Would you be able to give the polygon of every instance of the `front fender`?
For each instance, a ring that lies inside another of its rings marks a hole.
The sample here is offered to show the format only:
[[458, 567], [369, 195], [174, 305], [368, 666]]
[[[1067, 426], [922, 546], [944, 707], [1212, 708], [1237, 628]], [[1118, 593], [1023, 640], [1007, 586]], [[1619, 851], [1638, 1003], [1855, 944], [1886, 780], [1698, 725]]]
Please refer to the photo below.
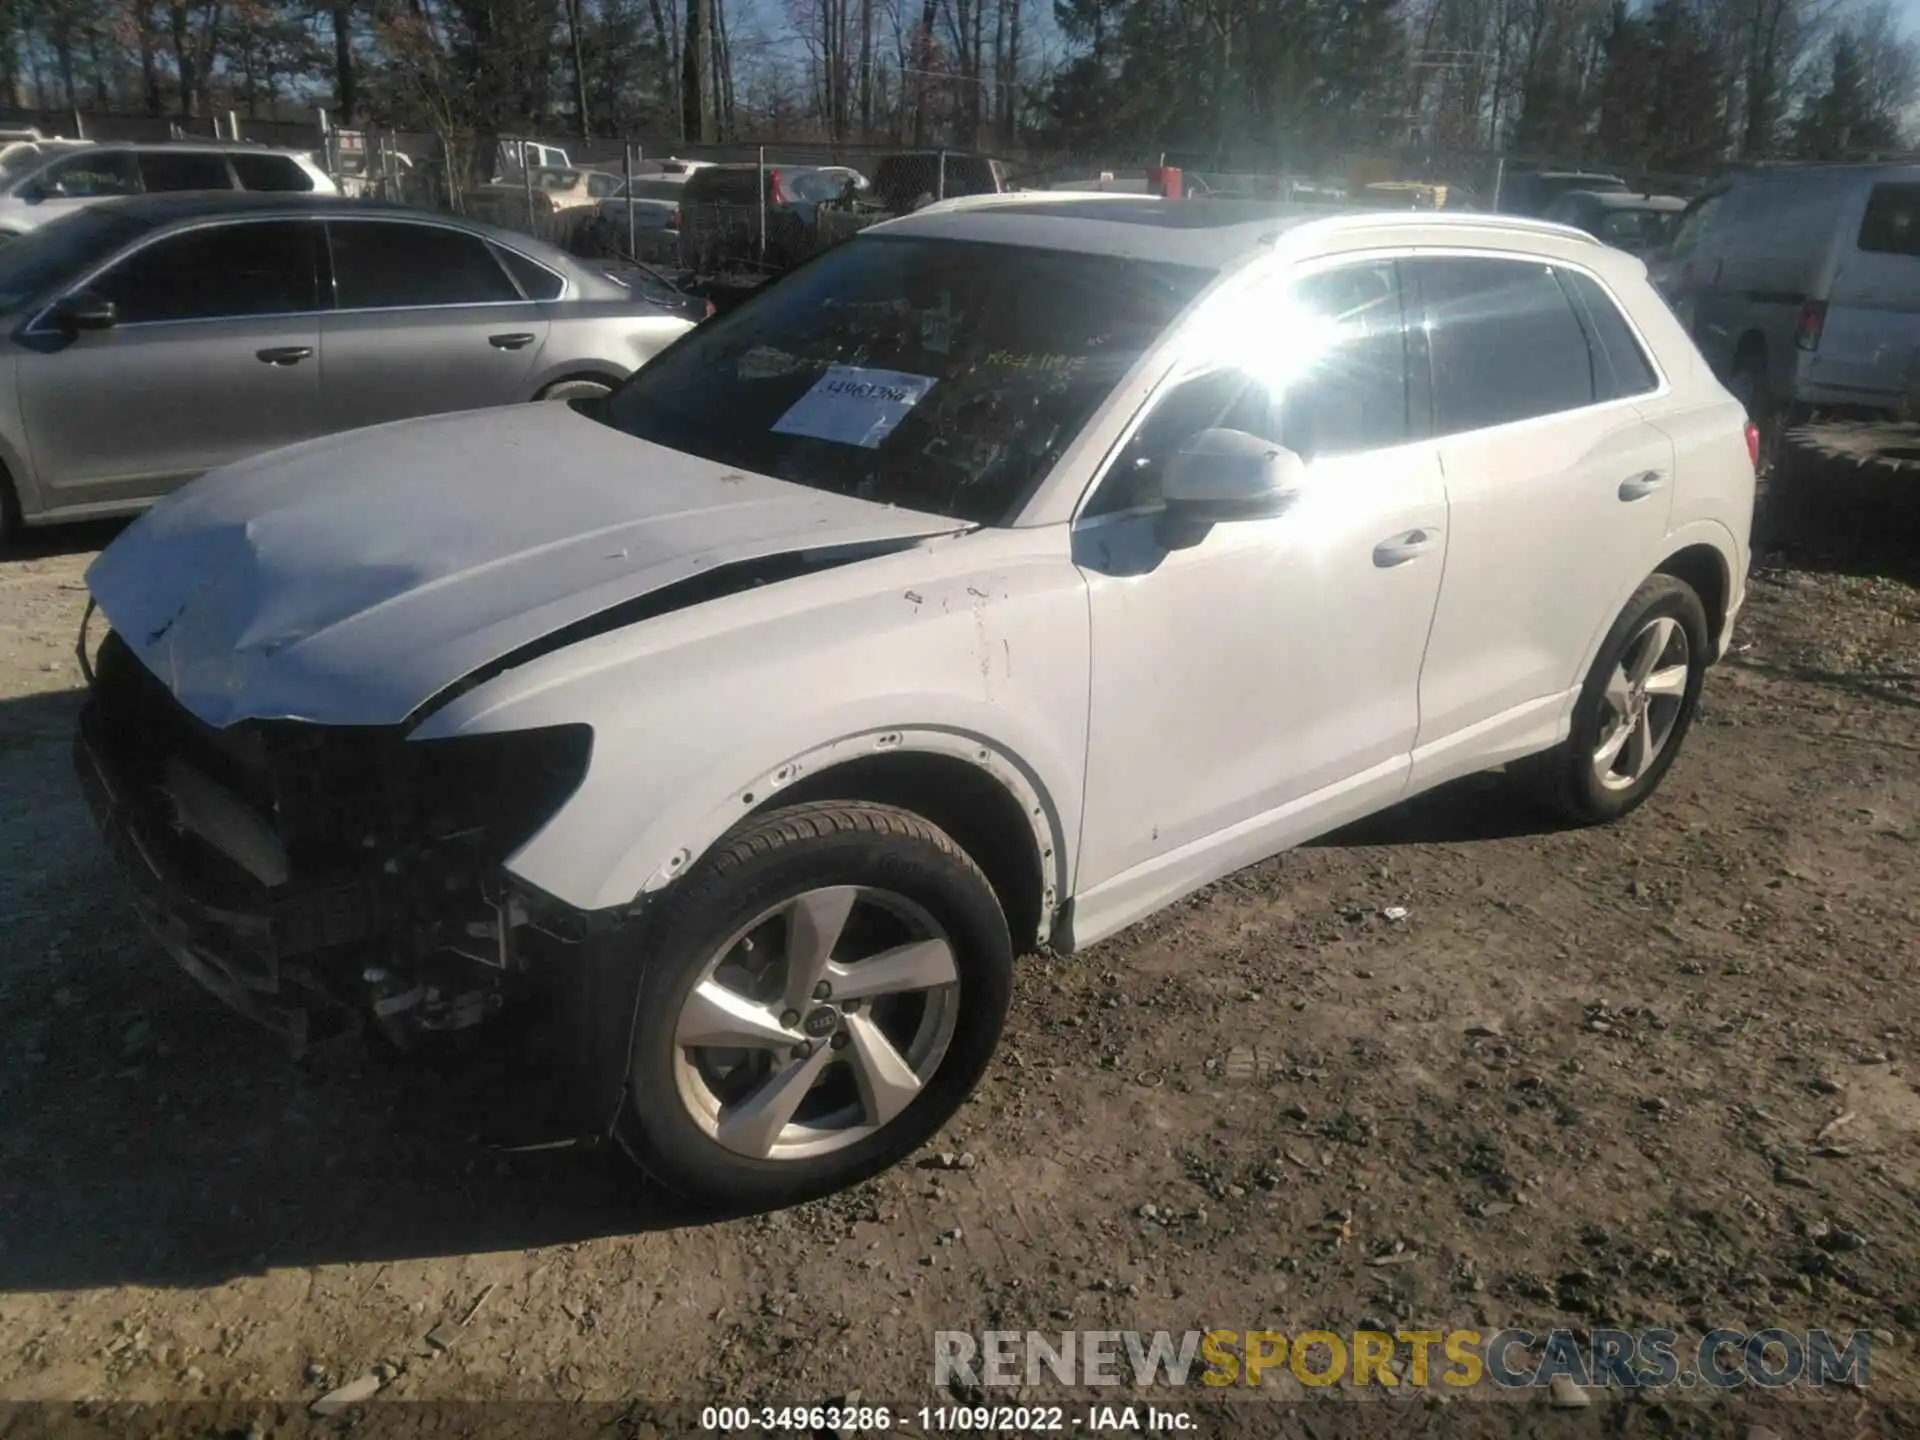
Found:
[[[1008, 792], [1026, 815], [1043, 868], [1043, 906], [1049, 911], [1067, 891], [1067, 833], [1058, 802], [1038, 773], [1001, 739], [976, 731], [913, 726], [870, 730], [818, 745], [740, 780], [698, 819], [688, 819], [686, 841], [661, 858], [661, 841], [651, 836], [636, 843], [619, 862], [606, 889], [615, 896], [652, 893], [671, 883], [746, 814], [802, 779], [851, 761], [882, 753], [939, 755], [979, 766]], [[689, 810], [698, 791], [689, 792]]]
[[414, 733], [416, 740], [580, 722], [594, 728], [593, 754], [579, 790], [507, 864], [524, 881], [583, 911], [626, 905], [683, 875], [722, 833], [778, 790], [821, 768], [888, 749], [955, 756], [986, 768], [1023, 807], [1050, 868], [1044, 880], [1058, 898], [1071, 892], [1070, 837], [1078, 835], [1085, 757], [1090, 644], [1084, 584], [1057, 537], [1033, 529], [973, 534], [716, 600], [572, 645], [490, 680], [429, 717]]

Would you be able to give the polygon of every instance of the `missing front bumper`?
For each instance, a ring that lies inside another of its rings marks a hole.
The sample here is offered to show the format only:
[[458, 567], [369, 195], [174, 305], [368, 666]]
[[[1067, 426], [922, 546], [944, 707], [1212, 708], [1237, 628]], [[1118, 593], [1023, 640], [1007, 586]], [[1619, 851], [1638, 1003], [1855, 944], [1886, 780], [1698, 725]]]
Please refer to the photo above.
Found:
[[191, 862], [181, 855], [180, 837], [170, 831], [157, 808], [136, 798], [126, 777], [116, 771], [96, 737], [98, 717], [88, 711], [74, 742], [74, 765], [84, 798], [121, 874], [130, 882], [135, 911], [154, 938], [192, 977], [233, 1009], [276, 1033], [300, 1051], [315, 1038], [317, 992], [290, 986], [285, 957], [332, 944], [348, 944], [370, 937], [376, 898], [353, 886], [325, 887], [270, 901], [263, 892], [252, 904], [230, 893], [215, 895], [192, 874]]

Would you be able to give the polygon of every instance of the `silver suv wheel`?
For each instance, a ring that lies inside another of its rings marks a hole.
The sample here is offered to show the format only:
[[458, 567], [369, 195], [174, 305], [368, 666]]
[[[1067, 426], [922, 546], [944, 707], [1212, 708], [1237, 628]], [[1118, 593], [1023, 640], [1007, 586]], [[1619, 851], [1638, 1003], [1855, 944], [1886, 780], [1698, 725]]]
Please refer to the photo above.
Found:
[[803, 1159], [831, 1153], [875, 1134], [909, 1106], [946, 1057], [961, 999], [953, 947], [943, 928], [921, 907], [900, 894], [869, 887], [831, 886], [808, 890], [767, 910], [739, 929], [707, 959], [681, 1010], [675, 1033], [678, 1098], [701, 1131], [736, 1154], [758, 1159]]

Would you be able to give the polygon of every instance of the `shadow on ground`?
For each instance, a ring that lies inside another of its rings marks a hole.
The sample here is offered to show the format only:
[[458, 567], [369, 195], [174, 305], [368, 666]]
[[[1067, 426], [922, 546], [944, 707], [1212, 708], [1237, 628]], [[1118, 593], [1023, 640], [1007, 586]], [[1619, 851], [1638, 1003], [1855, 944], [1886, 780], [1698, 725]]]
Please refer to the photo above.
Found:
[[1490, 841], [1554, 832], [1565, 827], [1520, 778], [1500, 771], [1471, 775], [1426, 792], [1309, 843], [1317, 847], [1373, 846]]
[[0, 1221], [0, 1292], [122, 1285], [197, 1286], [268, 1268], [518, 1249], [711, 1220], [638, 1183], [618, 1153], [567, 1150], [505, 1156], [490, 1144], [565, 1134], [554, 1119], [550, 1038], [538, 1020], [466, 1050], [412, 1058], [351, 1035], [296, 1062], [276, 1041], [205, 994], [140, 930], [81, 803], [68, 758], [77, 691], [0, 702], [0, 916]]
[[24, 527], [15, 538], [0, 546], [0, 561], [29, 560], [93, 552], [105, 548], [130, 522], [126, 517], [42, 527]]

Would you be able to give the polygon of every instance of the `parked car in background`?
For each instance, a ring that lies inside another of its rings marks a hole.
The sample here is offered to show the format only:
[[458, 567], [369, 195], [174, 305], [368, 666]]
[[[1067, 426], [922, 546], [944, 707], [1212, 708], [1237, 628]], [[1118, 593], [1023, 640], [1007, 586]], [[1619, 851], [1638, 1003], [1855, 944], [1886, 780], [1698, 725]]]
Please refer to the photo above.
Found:
[[497, 143], [492, 178], [495, 183], [520, 180], [528, 170], [572, 168], [566, 151], [561, 148], [527, 140], [502, 139]]
[[42, 163], [48, 156], [70, 152], [97, 143], [90, 140], [53, 137], [33, 139], [15, 139], [0, 141], [0, 177], [8, 177], [24, 173]]
[[642, 159], [634, 165], [635, 176], [685, 176], [715, 162], [700, 160], [690, 160], [672, 156], [654, 159]]
[[681, 190], [680, 256], [683, 267], [703, 273], [751, 269], [779, 271], [791, 267], [839, 237], [824, 233], [820, 217], [829, 208], [846, 206], [859, 191], [849, 187], [849, 177], [857, 174], [842, 167], [760, 167], [754, 164], [716, 164], [701, 168], [688, 176]]
[[586, 212], [619, 189], [623, 178], [608, 172], [569, 167], [536, 168], [528, 176], [501, 180], [473, 188], [466, 197], [466, 210], [473, 218], [565, 243], [574, 228], [588, 217]]
[[[1159, 193], [1152, 179], [1145, 174], [1117, 175], [1112, 172], [1103, 172], [1096, 177], [1052, 182], [1045, 186], [1047, 190], [1056, 192], [1155, 195]], [[1181, 172], [1181, 194], [1187, 198], [1206, 198], [1213, 194], [1212, 187], [1204, 178], [1196, 174]]]
[[680, 257], [681, 196], [690, 172], [676, 173], [666, 172], [635, 177], [631, 184], [623, 184], [598, 204], [598, 218], [606, 253], [627, 253], [631, 230], [632, 258], [654, 264], [678, 265]]
[[1632, 258], [1557, 226], [1435, 214], [1275, 215], [1272, 205], [1048, 194], [928, 208], [842, 245], [697, 330], [597, 407], [513, 407], [336, 437], [210, 475], [127, 528], [86, 575], [110, 630], [94, 667], [75, 754], [81, 780], [167, 949], [235, 1007], [296, 1038], [357, 1015], [407, 1037], [475, 1025], [550, 988], [587, 1135], [612, 1136], [665, 1185], [730, 1208], [776, 1207], [849, 1184], [904, 1157], [947, 1122], [988, 1068], [1015, 992], [1015, 956], [1046, 943], [1069, 956], [1239, 868], [1486, 766], [1516, 765], [1577, 824], [1615, 820], [1651, 797], [1683, 745], [1708, 666], [1725, 652], [1743, 600], [1755, 481], [1747, 425]]
[[602, 170], [581, 168], [549, 168], [534, 171], [533, 187], [547, 196], [555, 209], [568, 209], [595, 204], [617, 192], [623, 183], [621, 175]]
[[944, 198], [1004, 193], [1012, 189], [1004, 161], [974, 152], [930, 150], [892, 153], [880, 158], [872, 178], [872, 197], [891, 214], [905, 214], [925, 203]]
[[108, 198], [187, 191], [254, 191], [281, 194], [337, 194], [335, 183], [305, 153], [239, 144], [168, 143], [150, 145], [94, 144], [48, 152], [40, 160], [0, 176], [0, 238], [9, 239]]
[[1703, 192], [1681, 215], [1667, 247], [1648, 260], [1652, 275], [1710, 362], [1767, 433], [1770, 446], [1785, 423], [1810, 410], [1870, 417], [1894, 417], [1920, 386], [1920, 164], [1764, 167], [1736, 172]]
[[330, 432], [451, 410], [603, 394], [691, 326], [681, 297], [654, 295], [599, 274], [531, 238], [404, 208], [336, 198], [194, 194], [103, 201], [0, 247], [0, 310], [8, 404], [0, 407], [0, 513], [8, 527], [134, 511], [204, 470]]
[[1624, 179], [1611, 174], [1577, 171], [1522, 171], [1505, 173], [1499, 186], [1496, 207], [1506, 214], [1540, 217], [1563, 194], [1576, 190], [1600, 193], [1623, 192], [1628, 188]]
[[1564, 193], [1544, 210], [1541, 218], [1574, 226], [1617, 248], [1643, 254], [1663, 246], [1686, 202], [1675, 196], [1640, 193], [1575, 190]]
[[1447, 186], [1415, 181], [1384, 181], [1365, 184], [1353, 197], [1354, 203], [1370, 208], [1416, 210], [1438, 210], [1446, 207], [1448, 195]]

